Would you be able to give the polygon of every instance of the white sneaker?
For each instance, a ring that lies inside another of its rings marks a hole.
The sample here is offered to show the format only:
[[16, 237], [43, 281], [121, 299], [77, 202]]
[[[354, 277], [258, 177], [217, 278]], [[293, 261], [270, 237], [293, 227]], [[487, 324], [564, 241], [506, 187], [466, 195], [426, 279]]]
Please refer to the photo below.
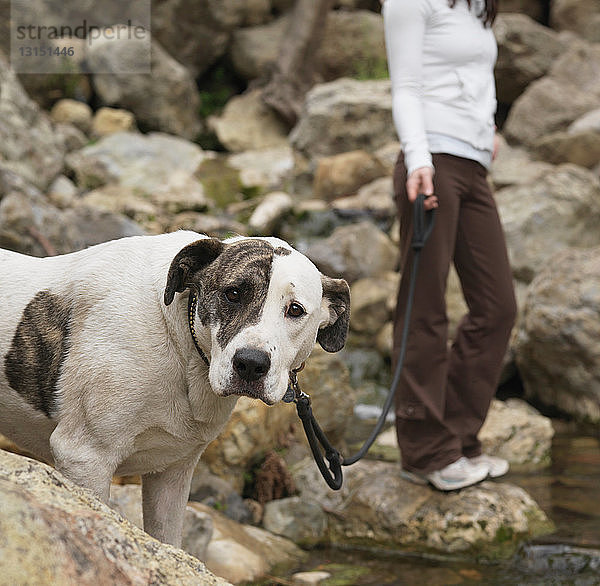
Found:
[[507, 473], [509, 469], [509, 465], [508, 461], [502, 458], [485, 454], [482, 454], [473, 458], [469, 458], [469, 462], [472, 464], [483, 464], [488, 466], [489, 471], [488, 475], [492, 478], [496, 478], [502, 476]]
[[437, 489], [443, 491], [455, 490], [476, 484], [486, 478], [489, 472], [489, 468], [487, 464], [481, 463], [475, 463], [463, 456], [456, 461], [439, 470], [430, 473], [425, 475], [426, 479]]

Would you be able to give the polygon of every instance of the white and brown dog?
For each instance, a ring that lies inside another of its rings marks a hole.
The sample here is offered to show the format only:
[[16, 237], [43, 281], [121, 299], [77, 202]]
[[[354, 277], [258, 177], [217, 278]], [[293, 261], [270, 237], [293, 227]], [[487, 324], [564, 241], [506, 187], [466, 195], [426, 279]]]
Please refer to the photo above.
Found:
[[[113, 474], [141, 474], [143, 481], [144, 530], [164, 542], [179, 545], [192, 472], [204, 448], [221, 432], [239, 396], [246, 395], [273, 405], [286, 393], [289, 373], [307, 358], [317, 340], [326, 351], [339, 351], [345, 343], [349, 319], [349, 290], [346, 281], [324, 277], [307, 258], [279, 239], [238, 237], [223, 241], [183, 231], [164, 235], [124, 238], [58, 257], [35, 258], [0, 249], [0, 432], [31, 452], [56, 466], [63, 474], [107, 502]], [[188, 316], [190, 295], [196, 301]]]

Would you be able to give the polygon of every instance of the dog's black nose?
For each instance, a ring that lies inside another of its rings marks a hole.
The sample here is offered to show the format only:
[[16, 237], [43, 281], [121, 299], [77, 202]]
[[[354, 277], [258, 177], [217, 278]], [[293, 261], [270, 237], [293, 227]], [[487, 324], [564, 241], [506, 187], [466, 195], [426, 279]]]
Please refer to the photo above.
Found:
[[233, 358], [233, 366], [235, 370], [242, 379], [249, 382], [255, 381], [265, 376], [269, 370], [271, 362], [268, 354], [264, 351], [252, 348], [241, 348], [236, 351]]

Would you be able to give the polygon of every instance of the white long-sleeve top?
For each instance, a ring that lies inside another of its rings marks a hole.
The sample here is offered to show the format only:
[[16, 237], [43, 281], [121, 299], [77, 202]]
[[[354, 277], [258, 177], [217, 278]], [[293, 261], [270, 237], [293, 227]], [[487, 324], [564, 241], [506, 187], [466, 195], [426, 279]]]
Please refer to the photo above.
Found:
[[455, 7], [450, 9], [447, 0], [385, 0], [382, 7], [389, 72], [391, 78], [394, 122], [403, 149], [408, 173], [422, 166], [432, 166], [431, 152], [443, 152], [473, 158], [488, 167], [493, 149], [496, 100], [493, 70], [497, 56], [497, 46], [492, 30], [477, 17], [481, 8], [481, 0], [472, 0], [470, 10], [466, 0], [457, 0]]

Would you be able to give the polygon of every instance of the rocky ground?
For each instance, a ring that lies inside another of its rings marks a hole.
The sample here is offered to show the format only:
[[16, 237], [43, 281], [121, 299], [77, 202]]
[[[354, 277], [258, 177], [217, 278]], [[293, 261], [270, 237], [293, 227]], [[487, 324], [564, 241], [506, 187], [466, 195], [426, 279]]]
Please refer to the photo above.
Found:
[[[390, 177], [399, 148], [393, 127], [378, 2], [347, 1], [336, 3], [319, 57], [319, 80], [308, 93], [299, 122], [290, 130], [264, 103], [256, 84], [285, 34], [291, 1], [257, 1], [243, 4], [207, 1], [199, 11], [189, 10], [179, 31], [169, 26], [187, 2], [158, 2], [153, 15], [153, 75], [125, 76], [78, 73], [62, 78], [16, 74], [0, 54], [0, 246], [38, 256], [65, 253], [116, 237], [186, 228], [213, 235], [274, 234], [289, 240], [327, 274], [347, 278], [352, 288], [351, 335], [348, 350], [336, 357], [316, 351], [301, 379], [323, 428], [343, 452], [353, 447], [354, 405], [389, 380], [390, 327], [397, 283], [397, 229]], [[519, 318], [505, 363], [503, 381], [522, 381], [525, 400], [540, 402], [586, 422], [600, 422], [600, 148], [600, 10], [593, 1], [555, 0], [548, 14], [543, 1], [506, 1], [494, 27], [499, 45], [497, 79], [502, 145], [490, 175], [505, 230], [519, 301]], [[506, 556], [520, 541], [549, 528], [548, 518], [522, 490], [505, 483], [486, 483], [445, 499], [426, 487], [410, 486], [398, 476], [398, 451], [387, 435], [373, 450], [378, 459], [345, 470], [346, 484], [340, 494], [327, 491], [307, 453], [292, 406], [267, 407], [242, 399], [222, 437], [208, 448], [194, 481], [189, 519], [185, 548], [230, 582], [254, 579], [279, 562], [292, 562], [303, 555], [299, 547], [317, 543], [364, 544], [447, 554]], [[515, 468], [548, 466], [552, 424], [523, 401], [495, 402], [481, 435], [488, 451], [507, 457]], [[24, 512], [40, 498], [14, 479], [21, 467], [35, 480], [52, 478], [53, 491], [68, 483], [39, 465], [1, 455], [0, 480], [12, 508], [1, 510], [0, 521], [13, 527], [15, 519], [27, 519], [34, 525], [67, 515], [58, 505], [27, 517]], [[225, 57], [249, 91], [232, 95], [223, 108], [201, 115], [204, 83]], [[96, 544], [88, 566], [71, 561], [73, 522], [59, 531], [66, 572], [90, 572], [89, 565], [114, 563], [112, 547]], [[447, 298], [452, 332], [465, 309], [456, 275], [451, 275]], [[136, 488], [115, 486], [114, 505], [136, 521]], [[94, 519], [114, 527], [114, 515], [93, 503]], [[131, 548], [141, 552], [144, 535], [133, 533]], [[123, 576], [140, 571], [129, 566], [109, 570]], [[244, 479], [263, 478], [259, 493]], [[224, 554], [234, 548], [240, 565]], [[181, 568], [199, 569], [186, 557]], [[119, 59], [119, 46], [115, 48], [106, 58]], [[46, 522], [50, 542], [55, 523]]]

